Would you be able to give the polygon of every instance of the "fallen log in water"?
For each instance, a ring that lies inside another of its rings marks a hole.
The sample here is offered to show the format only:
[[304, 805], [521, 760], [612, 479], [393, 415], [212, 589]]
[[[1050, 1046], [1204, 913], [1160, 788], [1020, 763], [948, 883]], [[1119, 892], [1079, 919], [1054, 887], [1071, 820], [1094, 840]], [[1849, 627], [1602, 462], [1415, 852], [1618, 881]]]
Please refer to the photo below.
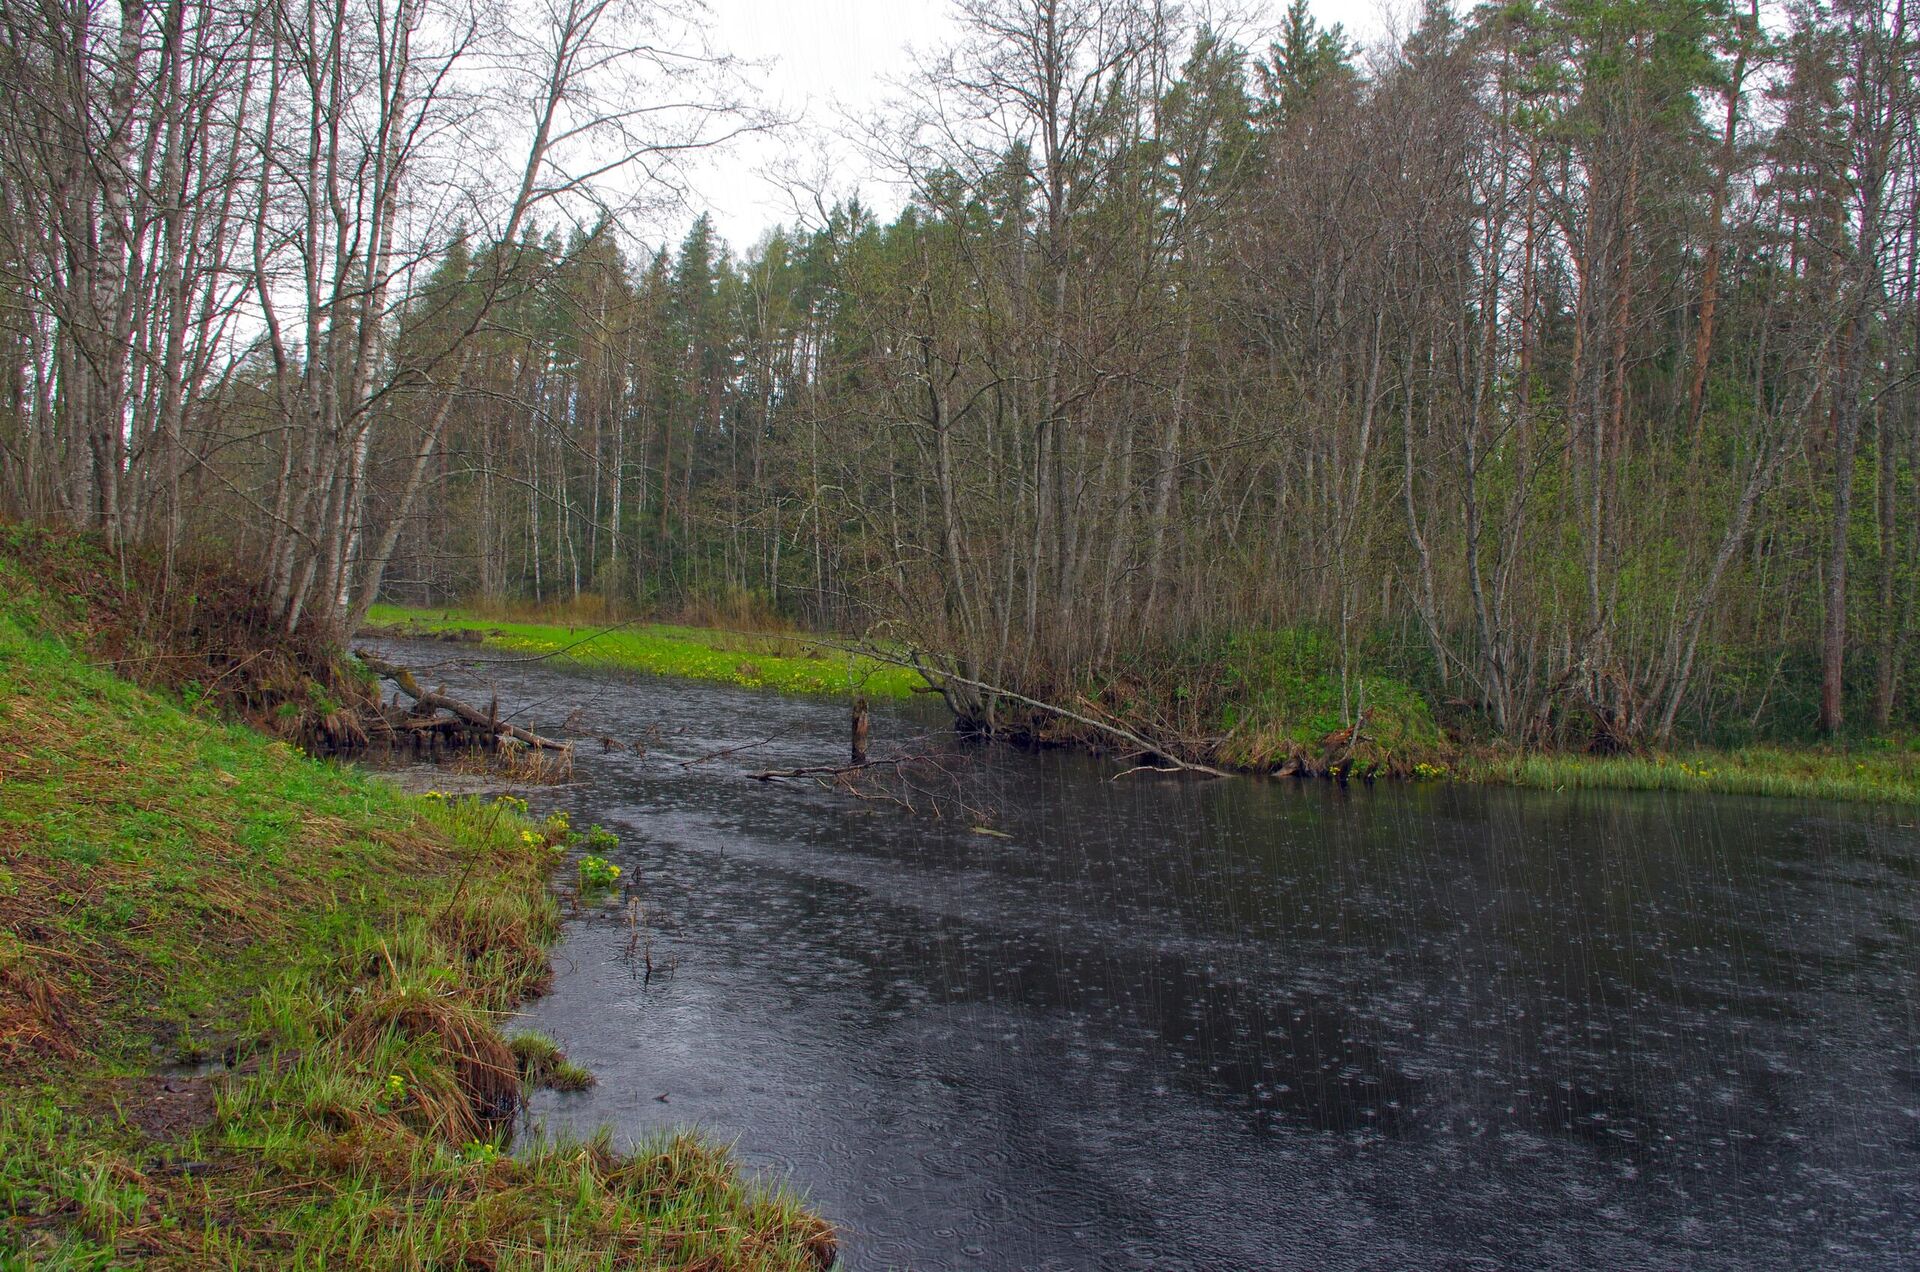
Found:
[[361, 648], [355, 655], [372, 671], [393, 683], [422, 709], [444, 711], [471, 727], [497, 739], [508, 738], [533, 748], [560, 751], [571, 749], [569, 744], [546, 738], [440, 693], [424, 689], [418, 682], [411, 670], [391, 663]]

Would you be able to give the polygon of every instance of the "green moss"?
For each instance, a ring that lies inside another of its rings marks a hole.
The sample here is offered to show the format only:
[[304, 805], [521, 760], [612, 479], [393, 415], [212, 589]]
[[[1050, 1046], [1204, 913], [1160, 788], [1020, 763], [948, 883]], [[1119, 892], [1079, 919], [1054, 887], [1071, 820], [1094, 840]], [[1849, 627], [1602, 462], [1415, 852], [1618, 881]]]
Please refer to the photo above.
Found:
[[587, 665], [616, 667], [655, 674], [722, 682], [789, 693], [828, 695], [864, 694], [870, 698], [907, 699], [925, 680], [911, 670], [838, 650], [799, 635], [739, 633], [657, 624], [600, 625], [492, 621], [468, 612], [449, 610], [423, 611], [383, 605], [373, 608], [368, 620], [378, 626], [416, 632], [479, 631], [490, 646], [536, 656], [550, 656]]

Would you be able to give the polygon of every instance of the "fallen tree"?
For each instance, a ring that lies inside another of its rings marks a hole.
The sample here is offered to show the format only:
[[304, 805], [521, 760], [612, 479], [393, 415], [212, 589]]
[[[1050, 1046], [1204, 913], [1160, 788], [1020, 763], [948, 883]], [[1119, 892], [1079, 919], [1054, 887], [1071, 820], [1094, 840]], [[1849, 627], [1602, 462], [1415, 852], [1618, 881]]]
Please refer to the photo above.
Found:
[[487, 713], [440, 692], [423, 688], [411, 670], [387, 661], [364, 649], [355, 649], [355, 656], [370, 670], [394, 684], [414, 702], [416, 712], [423, 711], [430, 717], [433, 712], [443, 711], [472, 730], [492, 738], [497, 746], [504, 739], [538, 749], [561, 751], [570, 749], [570, 744], [547, 738], [498, 717], [497, 705]]

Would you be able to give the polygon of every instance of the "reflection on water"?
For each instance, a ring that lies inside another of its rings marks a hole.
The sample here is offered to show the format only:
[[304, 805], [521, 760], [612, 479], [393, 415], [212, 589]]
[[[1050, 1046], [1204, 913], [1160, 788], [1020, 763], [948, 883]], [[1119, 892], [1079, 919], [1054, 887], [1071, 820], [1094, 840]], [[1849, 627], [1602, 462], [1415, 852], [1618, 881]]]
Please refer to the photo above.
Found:
[[[644, 901], [655, 975], [627, 957], [632, 933], [614, 911], [574, 923], [558, 954], [556, 991], [527, 1012], [602, 1080], [590, 1094], [539, 1097], [534, 1116], [551, 1131], [612, 1123], [623, 1135], [697, 1124], [803, 1191], [844, 1229], [850, 1268], [1920, 1267], [1920, 832], [1915, 814], [1745, 799], [1419, 787], [1360, 790], [1249, 781], [1103, 780], [1110, 769], [1081, 756], [983, 751], [971, 766], [967, 801], [993, 805], [1003, 838], [816, 789], [750, 783], [743, 769], [831, 762], [845, 745], [842, 709], [721, 687], [581, 673], [539, 665], [435, 672], [450, 685], [482, 679], [536, 720], [626, 737], [658, 724], [649, 754], [583, 748], [579, 786], [551, 798], [623, 835], [622, 863]], [[877, 716], [876, 751], [928, 724]], [[686, 767], [681, 760], [777, 733], [759, 750]]]

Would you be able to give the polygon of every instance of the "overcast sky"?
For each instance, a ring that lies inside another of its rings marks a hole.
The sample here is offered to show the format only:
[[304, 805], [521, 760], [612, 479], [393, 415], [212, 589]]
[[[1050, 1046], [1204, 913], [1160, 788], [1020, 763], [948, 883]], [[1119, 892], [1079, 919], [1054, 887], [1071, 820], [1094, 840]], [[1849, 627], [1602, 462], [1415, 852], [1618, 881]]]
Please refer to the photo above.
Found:
[[[864, 115], [884, 102], [889, 94], [888, 78], [906, 69], [905, 47], [933, 49], [953, 41], [952, 0], [709, 0], [714, 48], [766, 65], [751, 76], [763, 89], [764, 105], [804, 122], [776, 136], [751, 138], [696, 168], [692, 200], [710, 210], [721, 233], [742, 251], [772, 226], [796, 218], [792, 196], [766, 174], [788, 167], [811, 180], [824, 178], [829, 198], [858, 190], [870, 205], [891, 213], [899, 198], [844, 152], [830, 155], [817, 150], [813, 140], [840, 129], [842, 110]], [[1373, 0], [1313, 0], [1313, 13], [1322, 24], [1343, 23], [1351, 36], [1370, 40], [1387, 27], [1386, 13], [1406, 7]], [[1250, 8], [1276, 22], [1284, 0], [1250, 0]], [[658, 232], [676, 236], [684, 227], [662, 226]]]

